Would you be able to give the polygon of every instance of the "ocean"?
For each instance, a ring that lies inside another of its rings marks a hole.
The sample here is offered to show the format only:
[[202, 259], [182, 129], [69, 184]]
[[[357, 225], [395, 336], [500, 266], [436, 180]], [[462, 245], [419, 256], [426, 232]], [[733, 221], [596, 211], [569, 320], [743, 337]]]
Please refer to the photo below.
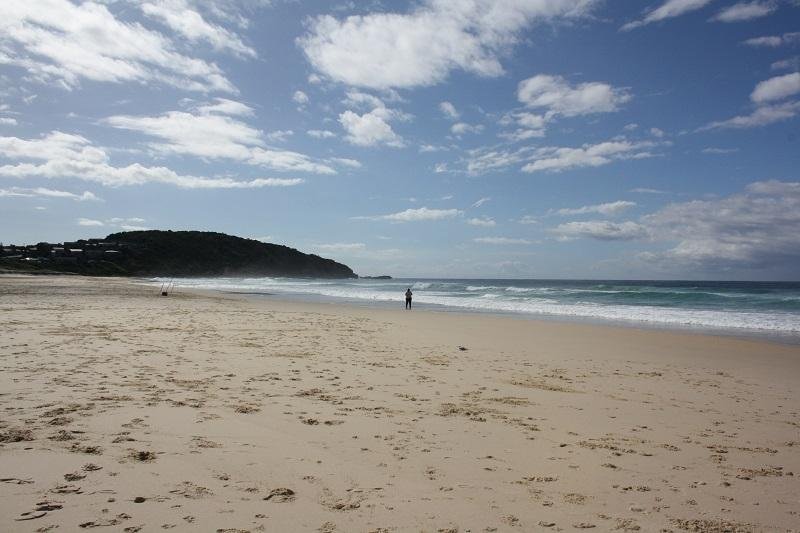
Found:
[[[800, 342], [800, 282], [655, 281], [468, 279], [447, 279], [337, 280], [265, 278], [195, 278], [174, 280], [177, 288], [199, 288], [254, 295], [275, 295], [306, 300], [338, 301], [364, 305], [404, 308], [404, 290], [412, 288], [415, 307], [446, 311], [475, 312], [573, 320], [710, 331], [745, 335], [774, 336], [792, 342]], [[166, 280], [154, 279], [157, 284]]]

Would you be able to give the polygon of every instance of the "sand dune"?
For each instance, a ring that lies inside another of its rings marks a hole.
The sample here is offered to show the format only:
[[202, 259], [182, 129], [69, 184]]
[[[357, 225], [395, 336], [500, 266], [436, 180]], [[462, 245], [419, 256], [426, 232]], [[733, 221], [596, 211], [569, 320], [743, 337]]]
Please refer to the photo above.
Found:
[[800, 531], [800, 347], [732, 338], [449, 313], [391, 311], [184, 292], [161, 298], [155, 290], [125, 281], [61, 277], [1, 276], [0, 281], [0, 531], [154, 530], [376, 532], [401, 531]]

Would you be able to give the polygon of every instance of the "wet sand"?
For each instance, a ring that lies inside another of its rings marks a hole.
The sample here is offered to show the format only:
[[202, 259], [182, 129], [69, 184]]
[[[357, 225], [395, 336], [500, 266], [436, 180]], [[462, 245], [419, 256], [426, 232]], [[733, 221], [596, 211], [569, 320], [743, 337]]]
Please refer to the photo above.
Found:
[[0, 276], [0, 531], [81, 531], [109, 525], [113, 531], [371, 531], [783, 531], [800, 529], [800, 347], [728, 337], [436, 312], [373, 309], [181, 291], [163, 299], [155, 289], [124, 281], [62, 276]]

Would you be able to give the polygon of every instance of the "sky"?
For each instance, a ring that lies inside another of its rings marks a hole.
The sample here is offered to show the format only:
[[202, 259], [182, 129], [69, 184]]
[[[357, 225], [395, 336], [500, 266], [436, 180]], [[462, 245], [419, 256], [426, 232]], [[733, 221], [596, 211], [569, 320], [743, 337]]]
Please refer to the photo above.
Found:
[[104, 237], [112, 232], [151, 229], [215, 231], [285, 245], [343, 262], [360, 274], [402, 277], [799, 280], [800, 271], [800, 0], [665, 0], [617, 2], [597, 0], [425, 0], [416, 2], [241, 0], [30, 0], [0, 2], [0, 242], [22, 244]]

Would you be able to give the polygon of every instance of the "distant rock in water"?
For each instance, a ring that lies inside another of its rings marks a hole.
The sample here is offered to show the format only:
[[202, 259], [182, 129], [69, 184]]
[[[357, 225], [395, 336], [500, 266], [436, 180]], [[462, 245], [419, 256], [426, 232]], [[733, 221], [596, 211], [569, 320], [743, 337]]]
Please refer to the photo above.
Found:
[[360, 279], [364, 279], [383, 280], [391, 280], [393, 276], [385, 275], [381, 275], [377, 276], [360, 276]]
[[311, 254], [306, 254], [289, 247], [214, 232], [149, 230], [114, 233], [103, 239], [82, 240], [56, 245], [46, 243], [25, 247], [16, 247], [10, 252], [15, 258], [3, 257], [2, 266], [29, 271], [43, 270], [92, 275], [197, 277], [216, 276], [269, 276], [323, 278], [357, 278], [356, 274], [346, 265]]

